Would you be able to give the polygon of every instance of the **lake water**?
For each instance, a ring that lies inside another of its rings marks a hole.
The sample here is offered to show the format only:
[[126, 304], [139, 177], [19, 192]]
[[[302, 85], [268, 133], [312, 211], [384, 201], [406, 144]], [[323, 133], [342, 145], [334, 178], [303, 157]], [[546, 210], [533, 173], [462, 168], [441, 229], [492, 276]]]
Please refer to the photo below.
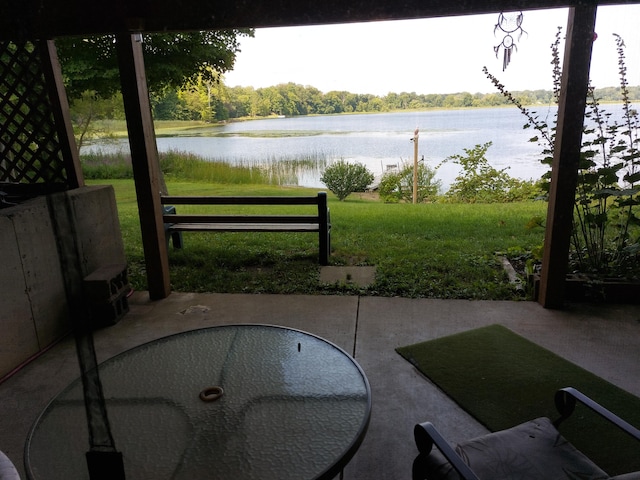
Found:
[[[283, 157], [288, 158], [311, 155], [326, 157], [329, 161], [342, 158], [348, 161], [363, 163], [378, 177], [391, 165], [413, 162], [414, 150], [412, 139], [415, 126], [420, 128], [418, 158], [423, 156], [427, 166], [436, 167], [446, 158], [455, 154], [464, 154], [463, 148], [471, 149], [477, 144], [492, 142], [486, 156], [489, 163], [497, 169], [508, 168], [511, 176], [523, 179], [537, 179], [548, 169], [539, 162], [541, 146], [528, 140], [537, 133], [531, 129], [523, 129], [525, 117], [514, 107], [432, 111], [260, 119], [201, 129], [197, 129], [194, 133], [171, 137], [158, 137], [157, 142], [159, 151], [177, 150], [195, 153], [209, 159], [223, 160], [234, 163], [264, 164]], [[450, 162], [438, 167], [437, 176], [446, 192], [461, 168]], [[312, 187], [324, 187], [319, 179], [321, 172], [315, 171], [299, 172], [298, 185]], [[112, 151], [116, 149], [128, 149], [127, 140], [114, 144], [96, 144], [88, 146], [86, 150]], [[537, 109], [539, 117], [552, 122], [555, 108], [541, 107]], [[616, 104], [613, 109], [607, 106], [607, 111], [620, 110]]]

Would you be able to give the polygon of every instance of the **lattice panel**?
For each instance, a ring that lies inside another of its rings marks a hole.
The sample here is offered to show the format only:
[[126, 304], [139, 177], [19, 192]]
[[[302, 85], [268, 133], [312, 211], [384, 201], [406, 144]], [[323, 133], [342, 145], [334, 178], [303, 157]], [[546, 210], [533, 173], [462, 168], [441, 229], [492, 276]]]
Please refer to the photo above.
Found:
[[26, 42], [19, 44], [11, 42], [0, 42], [0, 181], [27, 184], [66, 184], [66, 172], [51, 105], [47, 92], [39, 51], [32, 43]]

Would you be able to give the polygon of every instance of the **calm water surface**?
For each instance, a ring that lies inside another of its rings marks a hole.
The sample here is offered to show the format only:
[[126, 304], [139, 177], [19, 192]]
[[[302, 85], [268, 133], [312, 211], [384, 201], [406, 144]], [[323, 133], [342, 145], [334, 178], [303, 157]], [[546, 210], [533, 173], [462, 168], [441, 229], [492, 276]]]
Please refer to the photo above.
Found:
[[[436, 167], [446, 158], [455, 154], [464, 154], [463, 149], [472, 149], [476, 144], [493, 143], [485, 156], [492, 166], [499, 169], [506, 168], [511, 176], [526, 179], [538, 179], [547, 169], [539, 163], [541, 146], [528, 140], [537, 132], [523, 128], [525, 117], [516, 108], [488, 108], [482, 109], [452, 110], [282, 118], [255, 120], [195, 130], [190, 134], [171, 137], [158, 137], [157, 142], [159, 151], [177, 150], [195, 153], [209, 159], [238, 163], [263, 164], [282, 158], [292, 158], [311, 155], [325, 157], [329, 160], [343, 159], [364, 164], [376, 175], [380, 175], [389, 165], [413, 162], [414, 148], [411, 138], [416, 127], [420, 129], [418, 154], [430, 167]], [[441, 180], [444, 191], [453, 182], [460, 167], [451, 163], [446, 163], [438, 168], [437, 178]], [[307, 171], [299, 175], [298, 183], [302, 186], [323, 187], [319, 179], [321, 172]], [[128, 149], [127, 140], [115, 144], [96, 144], [88, 146], [86, 150], [101, 150]], [[552, 122], [555, 108], [541, 107], [536, 109], [538, 116]]]

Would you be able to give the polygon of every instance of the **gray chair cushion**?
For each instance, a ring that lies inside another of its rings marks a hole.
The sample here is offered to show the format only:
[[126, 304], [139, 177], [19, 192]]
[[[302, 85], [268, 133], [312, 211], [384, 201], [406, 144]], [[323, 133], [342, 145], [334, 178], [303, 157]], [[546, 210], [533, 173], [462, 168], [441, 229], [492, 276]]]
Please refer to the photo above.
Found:
[[[563, 480], [569, 479], [592, 480], [611, 479], [608, 475], [560, 435], [548, 418], [539, 418], [505, 430], [493, 433], [458, 444], [454, 449], [480, 479], [493, 480]], [[460, 479], [457, 473], [434, 445], [431, 453], [423, 463], [427, 479]], [[637, 477], [616, 477], [620, 480], [631, 480]]]

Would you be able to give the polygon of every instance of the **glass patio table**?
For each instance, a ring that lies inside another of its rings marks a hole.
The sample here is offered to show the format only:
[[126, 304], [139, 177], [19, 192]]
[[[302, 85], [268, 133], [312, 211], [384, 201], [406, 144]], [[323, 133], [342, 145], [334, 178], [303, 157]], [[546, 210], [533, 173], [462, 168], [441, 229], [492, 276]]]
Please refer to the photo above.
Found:
[[[187, 479], [191, 480], [220, 479], [329, 479], [335, 477], [355, 454], [366, 433], [371, 411], [370, 385], [362, 369], [347, 353], [324, 339], [298, 330], [266, 325], [230, 325], [195, 330], [170, 336], [133, 348], [100, 364], [99, 369], [110, 423], [117, 450], [122, 453], [126, 478], [138, 480]], [[35, 422], [25, 445], [25, 467], [29, 479], [89, 479], [85, 454], [89, 450], [88, 431], [81, 383], [78, 379], [52, 400]]]

